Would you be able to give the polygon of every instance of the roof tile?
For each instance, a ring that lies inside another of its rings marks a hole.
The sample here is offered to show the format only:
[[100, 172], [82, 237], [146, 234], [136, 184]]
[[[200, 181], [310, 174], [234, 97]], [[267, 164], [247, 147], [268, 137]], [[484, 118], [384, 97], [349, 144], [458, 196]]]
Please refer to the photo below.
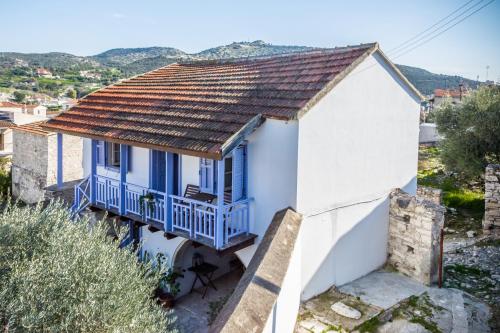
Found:
[[134, 145], [140, 145], [168, 151], [178, 151], [194, 155], [221, 158], [223, 146], [240, 130], [258, 116], [288, 120], [295, 119], [299, 111], [305, 106], [332, 80], [356, 61], [376, 48], [376, 44], [366, 44], [357, 46], [251, 59], [204, 61], [173, 64], [118, 83], [95, 92], [80, 100], [78, 105], [48, 121], [43, 127], [51, 130]]

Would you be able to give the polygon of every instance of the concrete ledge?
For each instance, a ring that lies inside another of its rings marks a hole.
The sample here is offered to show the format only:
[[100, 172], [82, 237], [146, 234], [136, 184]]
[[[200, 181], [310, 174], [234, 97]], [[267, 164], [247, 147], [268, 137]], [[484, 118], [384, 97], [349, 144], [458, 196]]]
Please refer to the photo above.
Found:
[[229, 299], [210, 328], [209, 332], [224, 332], [229, 333], [240, 332], [262, 332], [277, 300], [285, 276], [287, 272], [299, 231], [301, 222], [301, 215], [289, 208], [276, 213], [264, 236], [239, 283]]

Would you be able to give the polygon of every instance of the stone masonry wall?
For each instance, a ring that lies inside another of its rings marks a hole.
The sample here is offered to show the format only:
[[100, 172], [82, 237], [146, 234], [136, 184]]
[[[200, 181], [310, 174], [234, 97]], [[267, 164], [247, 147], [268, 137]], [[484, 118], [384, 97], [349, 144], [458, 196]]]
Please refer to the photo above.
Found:
[[48, 161], [47, 136], [35, 134], [23, 131], [13, 131], [13, 146], [12, 169], [12, 195], [22, 200], [27, 203], [34, 203], [44, 198], [44, 189], [47, 185], [47, 167]]
[[500, 227], [500, 164], [495, 165], [491, 164], [486, 167], [485, 176], [485, 216], [483, 222], [483, 228], [487, 230]]
[[442, 195], [442, 191], [438, 189], [433, 188], [429, 187], [419, 186], [417, 188], [417, 193], [416, 191], [417, 196], [422, 198], [427, 199], [439, 205], [441, 205]]
[[[398, 189], [391, 193], [390, 201], [388, 263], [394, 267], [400, 272], [421, 282], [428, 285], [437, 282], [438, 276], [440, 231], [443, 227], [445, 208], [435, 201], [440, 197], [440, 193], [427, 189], [420, 189], [419, 193], [426, 196], [413, 196]], [[429, 195], [433, 200], [428, 199]]]
[[[56, 184], [57, 180], [57, 136], [53, 133], [48, 135], [44, 135], [23, 131], [14, 131], [13, 157], [12, 162], [12, 193], [14, 197], [18, 198], [27, 203], [35, 203], [46, 198], [46, 187]], [[63, 137], [63, 177], [65, 182], [76, 180], [83, 177], [82, 157], [83, 149], [83, 142], [82, 138], [65, 135]]]

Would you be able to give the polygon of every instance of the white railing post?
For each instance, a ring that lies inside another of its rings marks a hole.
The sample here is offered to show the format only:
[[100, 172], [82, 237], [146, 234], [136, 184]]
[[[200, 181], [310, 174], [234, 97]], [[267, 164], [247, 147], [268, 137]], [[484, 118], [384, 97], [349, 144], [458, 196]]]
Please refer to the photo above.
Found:
[[195, 231], [197, 219], [196, 218], [196, 214], [195, 209], [196, 211], [196, 206], [194, 206], [192, 202], [189, 202], [189, 210], [187, 215], [187, 219], [189, 227], [190, 232], [190, 237], [193, 238]]

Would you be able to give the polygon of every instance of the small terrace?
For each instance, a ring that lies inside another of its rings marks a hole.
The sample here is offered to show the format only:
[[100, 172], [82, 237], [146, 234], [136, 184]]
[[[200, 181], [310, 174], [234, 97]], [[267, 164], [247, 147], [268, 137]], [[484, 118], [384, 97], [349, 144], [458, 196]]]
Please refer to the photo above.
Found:
[[[242, 152], [234, 152], [220, 161], [200, 159], [200, 185], [188, 184], [181, 192], [180, 183], [182, 169], [174, 161], [179, 161], [182, 156], [164, 152], [152, 151], [151, 165], [160, 167], [150, 167], [149, 182], [148, 186], [140, 185], [127, 180], [130, 173], [126, 168], [129, 163], [129, 147], [119, 144], [120, 158], [114, 173], [103, 173], [94, 159], [91, 174], [75, 187], [75, 202], [72, 210], [77, 213], [87, 206], [105, 210], [136, 222], [148, 224], [151, 231], [163, 231], [166, 238], [183, 237], [220, 251], [234, 250], [253, 244], [256, 235], [250, 233], [250, 204], [252, 200], [243, 193], [243, 170], [238, 170], [238, 164], [243, 168]], [[93, 157], [99, 154], [97, 144], [93, 144]]]

